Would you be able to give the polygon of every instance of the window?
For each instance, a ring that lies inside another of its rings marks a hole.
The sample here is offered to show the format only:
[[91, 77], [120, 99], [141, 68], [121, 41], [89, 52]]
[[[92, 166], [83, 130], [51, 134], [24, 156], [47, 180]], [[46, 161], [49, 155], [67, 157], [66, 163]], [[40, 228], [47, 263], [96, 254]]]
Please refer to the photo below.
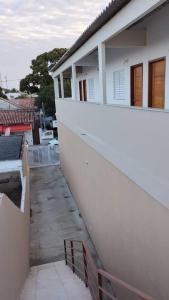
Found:
[[124, 100], [125, 98], [125, 70], [118, 70], [113, 73], [114, 90], [114, 99], [117, 100]]
[[80, 81], [79, 82], [79, 93], [80, 101], [87, 101], [87, 93], [86, 80], [82, 80]]
[[58, 94], [59, 98], [62, 98], [61, 85], [60, 75], [58, 78]]
[[131, 69], [131, 105], [134, 106], [142, 106], [143, 90], [143, 64], [137, 64], [139, 65], [132, 66]]
[[64, 93], [64, 98], [71, 98], [72, 97], [71, 84], [71, 79], [69, 78], [65, 78], [63, 79]]
[[94, 90], [94, 78], [90, 78], [89, 80], [88, 78], [88, 85], [89, 99], [94, 99], [95, 98], [94, 93], [95, 95]]
[[87, 91], [86, 80], [83, 80], [83, 100], [86, 101], [87, 101]]
[[149, 107], [156, 108], [160, 108], [160, 109], [164, 108], [165, 96], [165, 58], [161, 58], [163, 59], [156, 60], [149, 63]]
[[83, 94], [82, 81], [79, 81], [79, 91], [80, 101], [83, 101]]

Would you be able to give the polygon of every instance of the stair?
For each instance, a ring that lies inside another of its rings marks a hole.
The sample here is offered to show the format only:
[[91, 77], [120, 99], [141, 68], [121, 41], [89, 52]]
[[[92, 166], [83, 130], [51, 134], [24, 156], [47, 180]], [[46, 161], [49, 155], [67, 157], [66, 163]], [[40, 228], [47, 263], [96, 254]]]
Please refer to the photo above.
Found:
[[58, 261], [60, 262], [51, 263], [33, 267], [31, 269], [28, 277], [25, 283], [22, 293], [21, 292], [20, 300], [79, 300], [92, 300], [89, 289], [85, 287], [84, 283], [74, 274], [72, 272], [70, 268], [66, 266], [64, 261]]

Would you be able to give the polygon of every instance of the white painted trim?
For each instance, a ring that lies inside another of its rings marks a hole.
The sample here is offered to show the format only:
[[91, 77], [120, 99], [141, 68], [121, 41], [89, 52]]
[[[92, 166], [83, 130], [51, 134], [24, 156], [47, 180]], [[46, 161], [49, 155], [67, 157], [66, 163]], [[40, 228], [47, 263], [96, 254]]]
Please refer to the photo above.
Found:
[[76, 65], [74, 64], [72, 64], [72, 78], [71, 82], [72, 94], [72, 99], [77, 99], [77, 95], [76, 84]]
[[100, 102], [104, 104], [107, 103], [106, 90], [106, 62], [105, 47], [105, 43], [100, 43], [98, 46], [98, 53], [99, 71], [99, 77], [100, 95]]
[[25, 210], [25, 206], [26, 194], [26, 177], [25, 175], [22, 179], [22, 189], [21, 202], [20, 209], [24, 214]]
[[59, 92], [58, 81], [58, 77], [55, 77], [54, 80], [54, 85], [55, 97], [58, 98], [59, 98]]
[[[64, 99], [64, 91], [63, 78], [63, 74], [61, 71], [60, 75], [61, 87], [61, 97], [62, 95], [61, 99]], [[60, 98], [59, 97], [59, 99], [60, 99]]]

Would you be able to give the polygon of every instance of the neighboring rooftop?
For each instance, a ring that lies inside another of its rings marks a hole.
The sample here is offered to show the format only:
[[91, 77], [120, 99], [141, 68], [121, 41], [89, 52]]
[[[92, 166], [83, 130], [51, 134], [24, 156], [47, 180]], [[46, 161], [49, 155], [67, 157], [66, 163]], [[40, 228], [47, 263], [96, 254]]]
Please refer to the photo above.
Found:
[[0, 124], [3, 125], [8, 125], [21, 124], [25, 124], [32, 123], [33, 121], [33, 111], [31, 110], [0, 110]]
[[0, 98], [0, 110], [8, 109], [12, 110], [10, 109], [21, 109], [24, 107], [22, 107], [16, 103], [15, 102], [14, 100], [4, 99], [5, 98]]
[[0, 161], [11, 160], [16, 160], [20, 159], [21, 149], [22, 145], [22, 141], [23, 137], [20, 135], [14, 136], [0, 136]]
[[93, 35], [103, 26], [112, 18], [127, 4], [132, 0], [112, 0], [109, 4], [97, 18], [91, 24], [82, 34], [73, 45], [62, 57], [54, 66], [51, 70], [51, 72], [53, 72], [58, 68], [71, 56]]
[[[21, 110], [26, 109], [33, 110], [34, 108], [34, 99], [32, 98], [28, 98], [29, 97], [25, 98], [11, 99], [8, 99], [0, 98], [0, 101], [3, 103], [8, 105], [11, 110], [11, 108], [14, 109], [23, 109]], [[3, 106], [1, 104], [0, 108], [1, 109], [3, 109]], [[2, 106], [2, 108], [1, 107]]]
[[16, 104], [22, 107], [22, 108], [29, 109], [33, 109], [34, 107], [34, 99], [32, 98], [28, 98], [29, 97], [25, 98], [21, 98], [15, 99], [13, 100], [15, 104]]

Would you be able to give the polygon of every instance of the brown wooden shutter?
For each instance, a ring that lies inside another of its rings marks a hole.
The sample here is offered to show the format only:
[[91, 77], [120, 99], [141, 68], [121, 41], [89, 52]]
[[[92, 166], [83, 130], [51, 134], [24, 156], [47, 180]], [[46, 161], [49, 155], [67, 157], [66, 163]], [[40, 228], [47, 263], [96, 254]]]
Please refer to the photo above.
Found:
[[143, 88], [143, 65], [141, 64], [139, 65], [133, 66], [131, 69], [131, 105], [136, 106], [142, 106]]
[[149, 106], [155, 108], [164, 108], [165, 90], [165, 59], [161, 59], [150, 63], [149, 66]]

